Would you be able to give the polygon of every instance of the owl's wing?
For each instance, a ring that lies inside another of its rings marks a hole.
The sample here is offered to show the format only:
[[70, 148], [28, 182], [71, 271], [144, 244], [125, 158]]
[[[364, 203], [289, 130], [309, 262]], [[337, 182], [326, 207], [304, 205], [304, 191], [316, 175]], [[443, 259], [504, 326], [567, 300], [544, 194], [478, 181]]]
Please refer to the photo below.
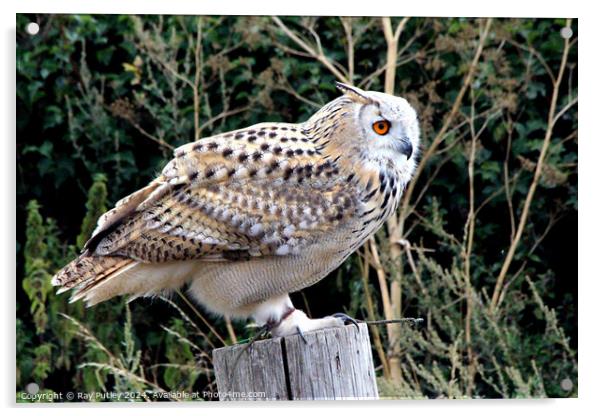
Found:
[[125, 198], [99, 220], [98, 226], [85, 248], [91, 254], [105, 256], [123, 256], [146, 262], [193, 259], [216, 260], [234, 260], [257, 256], [294, 254], [302, 247], [351, 217], [356, 211], [358, 203], [352, 187], [346, 186], [352, 178], [338, 178], [337, 159], [322, 155], [320, 146], [293, 125], [275, 125], [266, 124], [185, 145], [175, 151], [175, 158], [167, 164], [161, 176], [144, 188]]
[[121, 225], [101, 239], [94, 250], [95, 255], [128, 257], [145, 262], [159, 262], [191, 259], [233, 261], [262, 256], [295, 254], [305, 245], [317, 241], [323, 235], [352, 216], [355, 211], [356, 201], [349, 189], [340, 184], [334, 184], [327, 189], [302, 186], [291, 187], [285, 181], [275, 182], [271, 179], [258, 179], [250, 181], [205, 185], [187, 185], [176, 188], [150, 206], [130, 217]]

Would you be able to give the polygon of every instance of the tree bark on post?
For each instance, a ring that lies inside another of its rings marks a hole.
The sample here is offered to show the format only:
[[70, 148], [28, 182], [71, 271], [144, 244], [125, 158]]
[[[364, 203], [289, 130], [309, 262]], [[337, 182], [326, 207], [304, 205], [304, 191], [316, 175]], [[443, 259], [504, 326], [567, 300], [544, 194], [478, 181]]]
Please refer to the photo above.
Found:
[[352, 325], [339, 328], [329, 328], [304, 334], [305, 340], [299, 335], [257, 341], [250, 346], [246, 344], [225, 347], [213, 350], [213, 363], [220, 400], [323, 400], [346, 399], [378, 399], [378, 395], [370, 341], [366, 324], [361, 323], [359, 329]]

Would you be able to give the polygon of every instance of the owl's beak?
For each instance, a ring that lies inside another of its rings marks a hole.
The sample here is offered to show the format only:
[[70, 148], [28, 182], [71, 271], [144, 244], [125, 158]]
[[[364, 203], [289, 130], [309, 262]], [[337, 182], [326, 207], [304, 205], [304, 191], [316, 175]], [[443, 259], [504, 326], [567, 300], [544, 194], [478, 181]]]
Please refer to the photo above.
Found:
[[413, 147], [409, 139], [404, 137], [404, 138], [398, 141], [397, 144], [397, 151], [406, 156], [408, 160], [410, 159], [413, 153]]

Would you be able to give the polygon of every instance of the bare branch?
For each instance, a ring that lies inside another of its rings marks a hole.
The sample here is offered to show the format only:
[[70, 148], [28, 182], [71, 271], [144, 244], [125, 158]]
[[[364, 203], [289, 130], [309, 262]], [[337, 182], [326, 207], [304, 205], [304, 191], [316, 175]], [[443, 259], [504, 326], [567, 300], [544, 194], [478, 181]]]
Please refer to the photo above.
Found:
[[232, 343], [233, 344], [237, 344], [238, 341], [230, 318], [229, 317], [225, 317], [224, 319], [229, 336]]
[[246, 106], [231, 110], [223, 112], [213, 117], [200, 126], [199, 130], [201, 132], [208, 127], [208, 126], [217, 121], [248, 110], [252, 107], [249, 105], [247, 106]]
[[400, 228], [398, 235], [402, 235], [403, 223], [408, 214], [409, 201], [413, 193], [417, 179], [425, 168], [426, 164], [444, 138], [449, 128], [459, 109], [464, 96], [473, 78], [487, 39], [492, 22], [491, 17], [487, 20], [474, 56], [459, 92], [458, 93], [450, 111], [446, 116], [443, 125], [428, 148], [424, 153], [422, 158], [416, 169], [413, 180], [410, 183], [404, 195], [401, 211], [402, 221], [400, 221]]
[[385, 271], [380, 260], [380, 256], [378, 250], [374, 237], [371, 237], [369, 241], [370, 252], [371, 252], [373, 261], [376, 266], [377, 275], [383, 304], [384, 315], [386, 319], [394, 319], [393, 311], [391, 304], [391, 299], [389, 295], [388, 284], [387, 284]]
[[[368, 258], [369, 254], [369, 244], [364, 244], [365, 257], [359, 257], [362, 280], [366, 303], [366, 308], [368, 312], [368, 316], [371, 321], [376, 321], [376, 316], [375, 307], [373, 302], [369, 284], [369, 275], [370, 267]], [[382, 365], [384, 374], [386, 379], [390, 379], [390, 370], [384, 347], [383, 347], [379, 330], [375, 327], [371, 327], [372, 337], [374, 341], [374, 345]]]
[[153, 141], [163, 147], [171, 151], [173, 151], [174, 148], [175, 147], [165, 142], [162, 138], [157, 137], [153, 135], [147, 131], [132, 118], [123, 118], [127, 121], [137, 130], [145, 137]]
[[199, 124], [200, 122], [200, 109], [199, 86], [202, 68], [201, 60], [202, 48], [202, 17], [198, 17], [197, 22], [197, 31], [194, 61], [195, 61], [195, 68], [194, 83], [192, 87], [193, 93], [194, 121], [194, 139], [195, 141], [200, 139], [200, 133], [201, 133]]
[[[548, 124], [545, 136], [542, 145], [532, 181], [524, 203], [516, 233], [507, 253], [500, 271], [497, 278], [490, 305], [490, 312], [493, 314], [497, 307], [501, 290], [507, 273], [523, 233], [535, 191], [540, 178], [550, 142], [556, 118], [556, 106], [560, 87], [567, 62], [570, 46], [569, 39], [565, 39], [562, 57], [557, 77], [554, 78], [553, 92], [548, 115]], [[570, 27], [573, 19], [567, 19], [566, 27]]]
[[578, 97], [576, 97], [570, 101], [557, 113], [553, 120], [553, 125], [555, 125], [562, 115], [563, 115], [573, 106], [578, 102]]
[[272, 16], [272, 19], [284, 33], [288, 37], [309, 54], [321, 63], [340, 81], [346, 83], [350, 83], [350, 80], [338, 69], [333, 64], [323, 53], [321, 50], [321, 46], [319, 44], [319, 51], [317, 51], [313, 48], [305, 41], [300, 38], [297, 34], [292, 31], [276, 16]]
[[[385, 73], [385, 93], [394, 94], [395, 69], [396, 65], [397, 57], [398, 42], [403, 29], [409, 20], [409, 17], [404, 17], [397, 27], [395, 33], [393, 33], [390, 17], [382, 17], [383, 30], [387, 44], [387, 69]], [[388, 68], [393, 65], [392, 69]]]
[[506, 39], [506, 41], [512, 45], [518, 48], [526, 51], [532, 54], [540, 63], [546, 71], [552, 82], [554, 82], [554, 75], [551, 69], [544, 59], [542, 55], [536, 50], [530, 46], [526, 46], [510, 38]]
[[353, 28], [351, 18], [347, 17], [340, 17], [343, 28], [345, 32], [345, 36], [347, 49], [348, 67], [348, 77], [353, 84], [354, 74], [354, 53], [355, 41], [353, 35]]

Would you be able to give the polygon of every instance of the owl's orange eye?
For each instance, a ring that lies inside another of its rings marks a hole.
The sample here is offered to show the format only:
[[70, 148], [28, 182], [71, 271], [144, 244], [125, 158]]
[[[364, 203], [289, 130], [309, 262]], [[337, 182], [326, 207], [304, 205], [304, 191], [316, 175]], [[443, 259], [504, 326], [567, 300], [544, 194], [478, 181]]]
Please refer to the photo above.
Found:
[[372, 126], [374, 131], [378, 134], [381, 135], [385, 135], [389, 132], [391, 125], [389, 121], [385, 120], [380, 120], [375, 122], [374, 122]]

